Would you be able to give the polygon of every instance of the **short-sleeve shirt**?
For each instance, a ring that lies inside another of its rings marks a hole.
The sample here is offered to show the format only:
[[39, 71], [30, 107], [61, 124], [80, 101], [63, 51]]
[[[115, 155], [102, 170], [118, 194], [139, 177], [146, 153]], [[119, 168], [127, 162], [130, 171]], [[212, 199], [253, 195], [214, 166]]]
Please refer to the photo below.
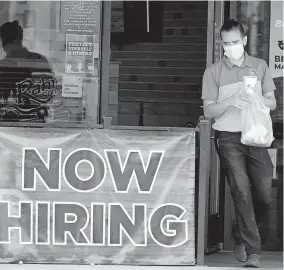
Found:
[[[245, 56], [243, 64], [240, 67], [232, 64], [225, 56], [223, 58], [206, 69], [203, 76], [202, 95], [202, 99], [219, 103], [234, 95], [245, 91], [243, 76], [249, 76], [251, 68], [256, 72], [257, 78], [256, 93], [261, 96], [267, 93], [274, 91], [276, 88], [267, 64], [264, 60], [250, 56], [245, 51]], [[219, 131], [238, 132], [242, 131], [241, 116], [241, 110], [235, 107], [230, 106], [219, 118], [215, 118], [215, 122], [212, 128]]]

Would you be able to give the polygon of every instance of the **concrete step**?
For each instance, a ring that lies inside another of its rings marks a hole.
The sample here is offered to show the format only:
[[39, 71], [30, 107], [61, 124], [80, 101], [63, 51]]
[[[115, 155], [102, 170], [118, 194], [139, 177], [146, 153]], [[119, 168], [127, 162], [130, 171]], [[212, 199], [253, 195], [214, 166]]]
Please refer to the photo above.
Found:
[[123, 89], [119, 89], [119, 100], [122, 101], [126, 99], [124, 98], [143, 98], [147, 97], [147, 100], [156, 99], [173, 99], [196, 100], [200, 100], [201, 103], [201, 92], [199, 93], [187, 91], [176, 91], [154, 90], [143, 90]]
[[171, 43], [173, 44], [167, 43], [166, 44], [160, 43], [147, 43], [129, 44], [125, 44], [121, 47], [114, 45], [111, 46], [111, 50], [112, 52], [127, 51], [158, 51], [156, 52], [165, 51], [206, 51], [207, 49], [207, 44], [203, 42], [192, 42], [187, 44], [183, 43], [180, 44], [176, 43]]
[[207, 44], [207, 32], [205, 35], [205, 33], [201, 35], [190, 35], [184, 36], [180, 35], [176, 36], [170, 35], [164, 35], [162, 38], [161, 42], [166, 43], [164, 44], [170, 43], [170, 44], [174, 43], [181, 44], [187, 44], [192, 42], [197, 43], [202, 43]]
[[207, 18], [206, 16], [203, 16], [199, 17], [190, 18], [180, 19], [164, 19], [164, 27], [183, 27], [195, 25], [200, 27], [205, 26], [207, 26]]
[[135, 81], [151, 83], [159, 82], [164, 83], [171, 83], [176, 82], [185, 83], [189, 83], [201, 85], [202, 83], [202, 76], [198, 75], [189, 75], [191, 74], [185, 75], [181, 75], [177, 76], [173, 75], [165, 75], [145, 74], [138, 74], [134, 75], [128, 74], [121, 74], [120, 77], [120, 81], [124, 82], [131, 81]]
[[[174, 102], [169, 100], [168, 102], [158, 103], [160, 102], [155, 102], [149, 103], [151, 102], [145, 102], [144, 105], [144, 115], [162, 115], [183, 116], [188, 116], [194, 114], [195, 114], [194, 109], [198, 109], [198, 103], [194, 106], [187, 106], [189, 105], [185, 103], [183, 104]], [[130, 114], [128, 113], [136, 114], [140, 114], [140, 102], [120, 102], [118, 110], [120, 114]]]
[[206, 51], [203, 52], [199, 51], [165, 51], [156, 52], [146, 51], [115, 51], [111, 53], [111, 58], [116, 60], [131, 59], [155, 59], [159, 60], [168, 59], [175, 59], [173, 60], [182, 59], [189, 59], [196, 60], [206, 59]]
[[165, 10], [175, 11], [178, 10], [202, 10], [206, 9], [207, 5], [207, 2], [205, 1], [167, 1], [169, 2], [165, 2], [164, 7]]
[[204, 72], [204, 71], [203, 67], [154, 67], [134, 66], [126, 66], [126, 67], [122, 65], [119, 70], [120, 74], [145, 74], [166, 75], [173, 75], [171, 76], [180, 75], [198, 75], [202, 76]]
[[120, 68], [121, 67], [135, 66], [150, 67], [175, 67], [179, 68], [186, 67], [190, 67], [194, 68], [197, 66], [201, 68], [204, 71], [206, 67], [206, 59], [196, 60], [194, 62], [190, 60], [186, 59], [178, 59], [180, 60], [170, 59], [157, 60], [147, 59], [124, 59], [126, 60], [121, 60]]
[[176, 91], [180, 91], [201, 92], [201, 86], [197, 84], [193, 84], [187, 83], [188, 84], [180, 83], [158, 83], [136, 82], [119, 82], [118, 88], [120, 89], [124, 89], [135, 90], [135, 89], [140, 90], [160, 90], [171, 91], [175, 92]]
[[[207, 25], [205, 25], [202, 27], [201, 27], [198, 25], [195, 26], [193, 25], [189, 26], [177, 27], [164, 27], [163, 34], [163, 36], [187, 36], [191, 37], [195, 35], [199, 35], [206, 36], [207, 34]], [[194, 38], [192, 41], [194, 42]]]
[[189, 11], [180, 9], [178, 10], [165, 10], [164, 15], [164, 20], [173, 19], [179, 20], [193, 18], [202, 18], [207, 19], [207, 8], [204, 10], [199, 10], [193, 9]]

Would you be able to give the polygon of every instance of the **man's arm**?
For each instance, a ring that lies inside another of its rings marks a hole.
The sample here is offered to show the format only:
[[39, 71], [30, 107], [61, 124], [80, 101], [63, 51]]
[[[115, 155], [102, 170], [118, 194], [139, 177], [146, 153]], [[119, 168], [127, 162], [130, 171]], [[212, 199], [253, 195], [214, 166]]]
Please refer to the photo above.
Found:
[[277, 104], [275, 96], [274, 91], [272, 92], [267, 93], [262, 96], [262, 100], [265, 106], [269, 108], [270, 108], [271, 111], [274, 111], [276, 109], [277, 105]]
[[251, 102], [251, 100], [249, 96], [236, 94], [226, 99], [221, 102], [215, 102], [207, 100], [203, 100], [204, 109], [204, 113], [206, 117], [211, 118], [217, 118], [219, 117], [231, 106], [238, 108], [242, 110], [247, 108]]
[[262, 94], [263, 94], [262, 99], [263, 103], [272, 111], [275, 110], [277, 105], [275, 96], [274, 92], [276, 88], [272, 77], [268, 66], [264, 60], [263, 69], [262, 90]]
[[219, 109], [220, 105], [218, 107], [217, 103], [219, 91], [219, 88], [214, 77], [214, 70], [211, 66], [211, 68], [206, 69], [203, 76], [202, 89], [203, 109], [205, 117], [209, 118], [213, 118], [217, 117], [224, 112], [227, 108], [227, 106], [224, 106], [220, 108]]
[[227, 110], [230, 105], [228, 104], [228, 100], [225, 100], [219, 103], [213, 102], [215, 101], [203, 100], [203, 109], [205, 117], [210, 118], [217, 118], [221, 115]]

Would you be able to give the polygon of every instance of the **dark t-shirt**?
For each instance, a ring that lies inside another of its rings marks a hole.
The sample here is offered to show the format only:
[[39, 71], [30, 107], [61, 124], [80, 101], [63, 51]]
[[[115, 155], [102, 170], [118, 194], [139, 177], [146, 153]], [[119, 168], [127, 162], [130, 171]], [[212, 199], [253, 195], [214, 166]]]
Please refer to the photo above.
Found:
[[52, 90], [55, 86], [54, 83], [55, 83], [52, 69], [47, 59], [42, 55], [29, 51], [25, 48], [19, 48], [6, 56], [6, 59], [0, 61], [0, 121], [20, 121], [43, 122], [45, 117], [48, 116], [48, 105], [52, 98]]

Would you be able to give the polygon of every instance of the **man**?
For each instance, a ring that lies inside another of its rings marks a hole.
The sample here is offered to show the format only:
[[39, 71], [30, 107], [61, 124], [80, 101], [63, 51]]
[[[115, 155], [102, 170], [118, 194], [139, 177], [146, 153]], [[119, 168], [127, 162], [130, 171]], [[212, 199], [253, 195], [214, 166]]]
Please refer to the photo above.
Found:
[[275, 86], [267, 65], [265, 61], [248, 55], [244, 50], [247, 43], [247, 36], [245, 35], [243, 26], [230, 18], [221, 28], [221, 38], [225, 56], [222, 59], [206, 69], [203, 78], [202, 97], [203, 101], [204, 113], [206, 117], [216, 119], [213, 128], [215, 131], [215, 138], [216, 148], [220, 158], [221, 165], [225, 171], [235, 207], [236, 219], [237, 224], [234, 231], [235, 245], [235, 255], [239, 261], [246, 262], [244, 267], [259, 267], [259, 260], [261, 249], [261, 240], [258, 228], [259, 223], [265, 219], [267, 215], [271, 198], [271, 189], [273, 170], [273, 166], [267, 149], [259, 147], [251, 147], [241, 144], [241, 134], [242, 128], [241, 115], [241, 111], [245, 109], [250, 105], [251, 101], [250, 97], [245, 94], [245, 89], [243, 80], [243, 76], [250, 75], [250, 71], [253, 70], [257, 73], [258, 82], [254, 90], [260, 95], [264, 104], [273, 111], [276, 107], [276, 101], [274, 93]]
[[[1, 108], [1, 121], [25, 121], [31, 119], [36, 121], [43, 122], [46, 115], [42, 115], [43, 107], [42, 105], [48, 101], [44, 99], [50, 98], [43, 91], [35, 91], [34, 89], [39, 86], [34, 85], [33, 75], [38, 74], [53, 76], [52, 73], [53, 73], [48, 61], [44, 56], [37, 53], [31, 52], [23, 46], [23, 29], [16, 21], [4, 23], [0, 28], [0, 36], [3, 49], [5, 53], [5, 58], [0, 61], [0, 98], [5, 106]], [[12, 101], [8, 101], [14, 98], [18, 100], [16, 105]], [[46, 114], [48, 110], [44, 110]]]

